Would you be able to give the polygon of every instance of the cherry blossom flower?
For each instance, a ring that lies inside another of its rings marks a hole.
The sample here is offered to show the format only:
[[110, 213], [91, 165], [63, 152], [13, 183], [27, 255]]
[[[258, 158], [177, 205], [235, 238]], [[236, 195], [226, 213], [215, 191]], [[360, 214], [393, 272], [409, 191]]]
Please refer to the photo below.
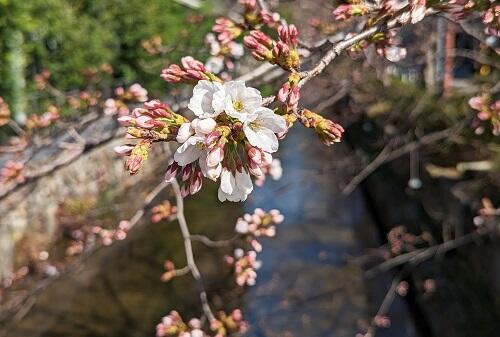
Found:
[[[468, 102], [471, 108], [478, 111], [476, 117], [479, 122], [489, 122], [492, 127], [492, 133], [496, 136], [500, 135], [500, 100], [493, 102], [491, 101], [493, 100], [491, 96], [487, 94], [482, 94], [484, 95], [472, 97]], [[481, 128], [477, 128], [475, 133], [482, 133], [477, 131]]]
[[[255, 88], [247, 87], [244, 82], [232, 81], [224, 84], [225, 94], [225, 110], [226, 114], [243, 122], [255, 115], [255, 110], [262, 106], [262, 97], [259, 91]], [[217, 95], [217, 100], [222, 96]]]
[[485, 11], [483, 15], [482, 20], [485, 25], [485, 33], [489, 35], [500, 37], [500, 5], [493, 5], [492, 7]]
[[14, 181], [18, 183], [23, 183], [26, 179], [24, 173], [24, 162], [8, 161], [4, 164], [6, 165], [0, 169], [0, 183], [4, 183], [4, 184], [9, 182]]
[[424, 19], [426, 10], [426, 0], [410, 0], [410, 10], [407, 12], [402, 14], [399, 21], [405, 24], [409, 22], [413, 23], [414, 24]]
[[214, 337], [226, 337], [235, 334], [244, 334], [248, 329], [248, 324], [244, 321], [242, 313], [240, 309], [235, 309], [229, 315], [222, 311], [218, 312], [218, 319], [217, 319], [211, 323], [211, 329], [216, 333]]
[[263, 186], [266, 179], [266, 175], [270, 175], [271, 179], [276, 181], [281, 179], [281, 178], [283, 174], [283, 170], [280, 159], [275, 158], [270, 161], [270, 163], [267, 161], [263, 161], [261, 165], [259, 167], [262, 173], [262, 174], [255, 179], [255, 185], [260, 187]]
[[151, 220], [153, 223], [157, 223], [164, 219], [170, 220], [175, 214], [177, 210], [177, 207], [172, 205], [171, 204], [167, 199], [160, 204], [152, 208], [152, 213]]
[[275, 225], [284, 221], [284, 217], [278, 210], [274, 209], [266, 212], [259, 208], [256, 208], [252, 214], [244, 214], [243, 217], [238, 218], [236, 223], [235, 230], [239, 234], [243, 235], [245, 240], [250, 244], [255, 251], [260, 252], [262, 248], [261, 244], [255, 239], [259, 237], [274, 237], [276, 233], [276, 229]]
[[218, 197], [221, 202], [228, 200], [234, 202], [245, 201], [253, 189], [252, 181], [250, 176], [248, 172], [242, 171], [237, 171], [233, 173], [225, 168], [223, 168], [221, 175], [221, 181], [220, 186], [218, 192]]
[[189, 102], [188, 107], [195, 115], [201, 118], [214, 118], [220, 114], [224, 109], [225, 105], [225, 87], [220, 83], [204, 80], [200, 80], [193, 90], [193, 95]]
[[255, 285], [256, 281], [257, 275], [256, 271], [261, 268], [261, 261], [257, 260], [257, 254], [255, 251], [251, 251], [245, 252], [241, 249], [235, 249], [233, 257], [229, 256], [225, 257], [226, 262], [234, 267], [235, 279], [236, 283], [240, 286], [244, 286], [246, 285], [251, 286]]
[[254, 113], [248, 116], [243, 126], [243, 130], [250, 144], [270, 153], [276, 152], [279, 146], [278, 139], [275, 134], [287, 131], [286, 121], [282, 117], [276, 114], [271, 110], [267, 108], [261, 107], [254, 111]]

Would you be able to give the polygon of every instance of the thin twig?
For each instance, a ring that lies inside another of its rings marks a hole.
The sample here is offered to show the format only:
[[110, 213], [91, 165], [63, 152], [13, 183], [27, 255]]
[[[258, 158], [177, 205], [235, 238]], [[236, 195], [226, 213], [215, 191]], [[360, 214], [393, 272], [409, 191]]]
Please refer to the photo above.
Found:
[[178, 182], [174, 179], [172, 183], [173, 189], [175, 193], [177, 211], [176, 215], [183, 238], [187, 264], [191, 273], [197, 284], [203, 311], [211, 324], [215, 319], [214, 315], [209, 305], [208, 298], [202, 278], [195, 261], [193, 252], [190, 232], [184, 215], [184, 206], [183, 199]]
[[436, 142], [451, 136], [456, 133], [464, 127], [465, 123], [459, 123], [459, 124], [447, 129], [426, 135], [419, 139], [406, 144], [394, 150], [389, 151], [392, 146], [391, 142], [379, 153], [375, 159], [350, 181], [342, 191], [343, 194], [351, 194], [357, 186], [383, 164], [390, 162], [406, 154], [419, 148]]
[[382, 272], [385, 272], [402, 265], [409, 263], [413, 266], [417, 265], [427, 260], [450, 251], [471, 243], [483, 237], [490, 235], [498, 236], [499, 234], [498, 228], [492, 227], [493, 228], [483, 229], [482, 228], [452, 240], [447, 241], [443, 243], [426, 248], [419, 249], [415, 251], [397, 256], [378, 265], [366, 271], [364, 276], [371, 278]]
[[377, 326], [375, 321], [378, 316], [386, 316], [389, 311], [396, 296], [396, 291], [397, 287], [402, 280], [403, 274], [401, 273], [394, 277], [392, 282], [373, 320], [364, 337], [375, 337]]
[[215, 248], [223, 247], [227, 247], [234, 243], [235, 241], [239, 236], [240, 235], [235, 235], [235, 236], [227, 240], [213, 240], [204, 235], [196, 234], [194, 234], [189, 237], [193, 241], [198, 241], [202, 243], [208, 247]]

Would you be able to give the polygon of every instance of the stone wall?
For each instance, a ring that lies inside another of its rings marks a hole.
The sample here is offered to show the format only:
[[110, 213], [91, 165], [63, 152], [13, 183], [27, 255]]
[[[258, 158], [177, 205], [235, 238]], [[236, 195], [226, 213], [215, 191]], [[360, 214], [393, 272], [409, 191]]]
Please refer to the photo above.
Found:
[[[23, 237], [28, 236], [36, 239], [37, 244], [43, 248], [49, 245], [57, 228], [57, 211], [60, 205], [69, 199], [82, 200], [97, 200], [104, 191], [118, 194], [127, 187], [137, 183], [146, 176], [166, 163], [167, 156], [151, 156], [144, 168], [137, 176], [132, 177], [123, 169], [123, 158], [116, 156], [112, 147], [123, 144], [124, 140], [120, 137], [116, 137], [117, 126], [112, 119], [98, 120], [102, 127], [89, 126], [80, 134], [87, 140], [99, 138], [105, 134], [101, 130], [108, 130], [107, 140], [82, 152], [70, 163], [63, 165], [46, 175], [29, 180], [26, 184], [17, 187], [0, 199], [0, 280], [13, 270], [16, 253], [16, 246]], [[55, 155], [60, 139], [55, 139], [50, 147], [38, 150], [36, 155], [29, 162], [33, 171], [33, 165], [45, 165], [51, 161], [59, 160], [54, 156], [65, 157], [64, 153]], [[0, 158], [0, 162], [5, 162], [5, 158]]]

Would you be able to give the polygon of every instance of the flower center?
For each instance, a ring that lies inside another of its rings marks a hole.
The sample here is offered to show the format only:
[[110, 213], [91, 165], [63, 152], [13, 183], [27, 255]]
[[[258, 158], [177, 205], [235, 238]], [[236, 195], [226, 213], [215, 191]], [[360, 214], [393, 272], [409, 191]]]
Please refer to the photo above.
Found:
[[233, 107], [239, 112], [243, 110], [244, 106], [242, 101], [238, 100], [233, 103]]
[[198, 150], [202, 150], [206, 147], [205, 146], [204, 142], [197, 142], [196, 145], [195, 145]]

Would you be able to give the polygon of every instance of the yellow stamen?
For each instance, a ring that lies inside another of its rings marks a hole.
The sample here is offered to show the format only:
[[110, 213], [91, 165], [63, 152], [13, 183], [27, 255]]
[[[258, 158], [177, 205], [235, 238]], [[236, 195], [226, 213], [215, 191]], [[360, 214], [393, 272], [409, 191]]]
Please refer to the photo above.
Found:
[[244, 106], [243, 107], [243, 102], [241, 101], [235, 101], [233, 104], [234, 107], [238, 112], [243, 110]]

